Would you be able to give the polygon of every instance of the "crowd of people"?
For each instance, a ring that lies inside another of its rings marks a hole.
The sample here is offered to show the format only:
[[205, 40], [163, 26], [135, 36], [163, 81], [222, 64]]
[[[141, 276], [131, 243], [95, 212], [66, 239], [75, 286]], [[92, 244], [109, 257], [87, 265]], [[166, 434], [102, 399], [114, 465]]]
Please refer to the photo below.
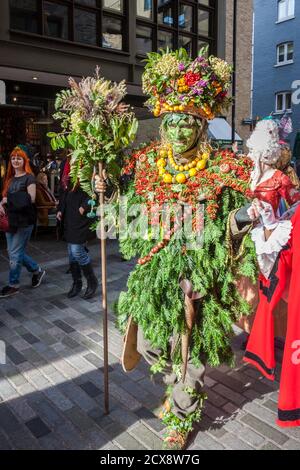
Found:
[[[56, 213], [57, 221], [62, 238], [67, 242], [70, 270], [73, 280], [71, 288], [67, 295], [72, 298], [80, 294], [83, 286], [81, 272], [86, 277], [87, 285], [83, 298], [88, 299], [94, 296], [98, 286], [98, 282], [93, 270], [91, 261], [86, 244], [92, 233], [90, 229], [90, 220], [86, 216], [89, 209], [88, 202], [88, 195], [82, 191], [79, 185], [73, 186], [70, 177], [70, 165], [67, 157], [61, 164], [60, 169], [59, 188], [57, 198], [49, 189], [46, 167], [41, 169], [30, 159], [28, 148], [24, 145], [17, 145], [11, 153], [7, 170], [0, 205], [0, 230], [5, 232], [9, 262], [8, 284], [0, 290], [0, 297], [9, 297], [19, 293], [21, 272], [24, 266], [32, 276], [31, 288], [39, 288], [46, 274], [46, 270], [27, 254], [28, 242], [37, 223], [47, 226], [49, 213]], [[48, 165], [53, 165], [53, 159], [49, 159]]]

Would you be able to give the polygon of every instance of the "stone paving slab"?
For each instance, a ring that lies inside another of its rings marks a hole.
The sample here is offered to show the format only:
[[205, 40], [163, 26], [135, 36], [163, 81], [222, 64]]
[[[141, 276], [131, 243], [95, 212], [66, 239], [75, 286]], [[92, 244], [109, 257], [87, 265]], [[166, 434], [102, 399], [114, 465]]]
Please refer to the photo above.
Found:
[[[22, 277], [22, 288], [19, 294], [13, 298], [0, 300], [0, 339], [6, 343], [7, 363], [0, 366], [0, 449], [93, 449], [114, 450], [161, 449], [164, 427], [156, 416], [164, 390], [160, 377], [150, 378], [148, 367], [142, 360], [136, 370], [129, 374], [124, 373], [119, 361], [122, 339], [114, 324], [113, 311], [109, 313], [110, 415], [105, 417], [103, 407], [103, 344], [100, 293], [96, 299], [85, 301], [80, 298], [69, 300], [65, 295], [71, 283], [70, 275], [65, 274], [68, 266], [65, 243], [52, 241], [48, 234], [42, 234], [37, 241], [31, 242], [29, 251], [47, 271], [45, 282], [39, 289], [31, 290], [30, 278], [25, 271]], [[235, 369], [231, 369], [224, 365], [216, 369], [208, 368], [205, 380], [205, 388], [208, 398], [201, 422], [197, 423], [189, 443], [189, 449], [196, 450], [211, 449], [215, 450], [232, 449], [255, 450], [300, 449], [300, 428], [279, 428], [275, 425], [279, 382], [270, 383], [255, 369], [243, 363], [241, 346], [245, 338], [244, 333], [235, 337], [233, 343], [237, 361]], [[109, 305], [113, 304], [120, 291], [125, 288], [128, 275], [135, 262], [121, 262], [116, 242], [108, 242], [108, 269]], [[0, 285], [5, 285], [8, 267], [4, 243], [0, 241]], [[89, 245], [97, 273], [100, 279], [99, 245], [97, 240]], [[282, 351], [278, 350], [276, 356], [280, 359]]]

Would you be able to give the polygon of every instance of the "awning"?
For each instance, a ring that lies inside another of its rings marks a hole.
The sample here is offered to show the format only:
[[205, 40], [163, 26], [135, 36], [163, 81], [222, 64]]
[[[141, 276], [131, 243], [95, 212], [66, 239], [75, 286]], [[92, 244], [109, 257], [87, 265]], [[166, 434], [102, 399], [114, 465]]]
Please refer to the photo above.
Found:
[[[208, 128], [209, 137], [213, 140], [220, 141], [223, 143], [231, 143], [232, 141], [232, 129], [230, 125], [228, 123], [225, 118], [216, 118], [211, 121], [209, 121], [209, 130]], [[236, 132], [235, 134], [235, 141], [238, 142], [242, 142], [243, 140]]]

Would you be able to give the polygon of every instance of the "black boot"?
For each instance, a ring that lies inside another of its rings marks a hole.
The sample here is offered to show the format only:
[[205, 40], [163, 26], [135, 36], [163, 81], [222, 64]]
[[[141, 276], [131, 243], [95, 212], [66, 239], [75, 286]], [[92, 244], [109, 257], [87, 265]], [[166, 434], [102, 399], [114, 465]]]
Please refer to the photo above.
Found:
[[87, 264], [89, 265], [81, 266], [83, 273], [87, 280], [87, 288], [85, 293], [83, 297], [83, 299], [87, 300], [92, 298], [97, 290], [99, 284], [97, 279], [94, 273], [93, 268], [91, 263]]
[[73, 279], [73, 283], [70, 291], [68, 292], [67, 297], [69, 298], [73, 298], [75, 297], [81, 292], [82, 288], [82, 284], [81, 269], [79, 263], [75, 262], [71, 262], [73, 263], [70, 263], [70, 271]]

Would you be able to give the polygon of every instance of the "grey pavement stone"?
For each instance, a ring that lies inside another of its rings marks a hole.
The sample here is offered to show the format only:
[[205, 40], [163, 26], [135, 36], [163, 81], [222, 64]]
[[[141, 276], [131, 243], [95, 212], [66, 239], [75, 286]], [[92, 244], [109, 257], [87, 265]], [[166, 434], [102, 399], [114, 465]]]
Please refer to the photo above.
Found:
[[241, 418], [241, 421], [258, 432], [259, 433], [269, 439], [273, 441], [277, 444], [282, 445], [288, 440], [288, 437], [281, 432], [252, 415], [248, 414], [247, 414]]
[[218, 383], [213, 389], [215, 392], [221, 395], [237, 405], [242, 405], [245, 401], [245, 397], [238, 393], [223, 385]]
[[0, 450], [10, 450], [12, 449], [12, 445], [9, 442], [9, 441], [5, 435], [0, 431]]
[[300, 450], [300, 442], [293, 439], [289, 439], [283, 446], [283, 449], [290, 450]]
[[123, 432], [114, 439], [114, 440], [122, 449], [131, 450], [143, 450], [147, 449], [146, 447], [139, 442], [127, 432]]
[[247, 444], [243, 441], [239, 439], [236, 435], [229, 433], [228, 433], [221, 438], [221, 442], [227, 447], [232, 450], [254, 450], [254, 447], [251, 446]]
[[16, 415], [23, 421], [28, 421], [33, 418], [36, 417], [36, 413], [27, 402], [25, 398], [21, 397], [19, 398], [14, 400], [10, 400], [9, 405], [13, 410], [15, 414]]
[[9, 345], [6, 348], [6, 353], [9, 358], [14, 364], [18, 365], [26, 362], [27, 360], [23, 355], [16, 350], [13, 346]]
[[14, 375], [10, 377], [9, 376], [9, 380], [13, 385], [13, 386], [17, 388], [22, 385], [26, 383], [26, 380], [24, 376], [20, 374], [18, 375]]
[[87, 431], [91, 429], [95, 429], [96, 426], [94, 421], [77, 406], [74, 406], [70, 409], [65, 411], [65, 414], [72, 423], [82, 432]]
[[271, 442], [268, 442], [262, 446], [261, 449], [262, 450], [280, 450], [280, 447], [277, 446]]
[[69, 450], [69, 448], [67, 444], [61, 439], [57, 436], [52, 433], [40, 438], [39, 439], [39, 443], [42, 449], [45, 450]]
[[66, 383], [68, 380], [68, 378], [61, 373], [57, 371], [56, 372], [50, 375], [49, 377], [49, 381], [54, 385], [58, 385]]
[[19, 424], [20, 424], [17, 418], [14, 414], [5, 403], [0, 403], [0, 423], [1, 427], [5, 432], [8, 435], [18, 430]]
[[0, 379], [0, 395], [3, 400], [9, 400], [14, 398], [18, 396], [18, 394], [15, 388], [10, 384], [8, 380], [4, 379]]
[[9, 434], [9, 438], [11, 442], [14, 449], [17, 450], [41, 450], [41, 448], [38, 441], [24, 425], [19, 425], [18, 429], [10, 433]]
[[97, 402], [93, 399], [78, 386], [74, 383], [67, 382], [67, 383], [59, 385], [60, 392], [61, 390], [63, 394], [64, 394], [72, 401], [76, 404], [83, 410], [87, 412], [95, 408]]
[[31, 394], [35, 392], [36, 391], [35, 389], [30, 383], [26, 382], [18, 387], [18, 391], [21, 396], [26, 396]]
[[163, 431], [165, 427], [162, 423], [149, 409], [145, 407], [141, 407], [135, 411], [135, 413], [139, 418], [140, 419], [147, 424], [147, 426], [154, 430], [154, 431], [159, 432]]
[[196, 450], [200, 449], [211, 450], [224, 450], [225, 446], [221, 443], [215, 440], [211, 437], [205, 432], [201, 431], [203, 432], [198, 432], [196, 436], [194, 441], [193, 446]]
[[74, 332], [75, 330], [75, 329], [66, 323], [61, 320], [57, 320], [53, 322], [55, 325], [66, 333], [68, 334]]
[[48, 435], [51, 431], [47, 425], [38, 417], [35, 417], [29, 421], [25, 423], [25, 424], [31, 432], [32, 433], [34, 437], [39, 438]]
[[83, 439], [85, 440], [86, 444], [85, 449], [88, 450], [100, 450], [106, 443], [107, 445], [107, 438], [98, 430], [93, 430], [83, 433]]
[[45, 399], [45, 400], [42, 401], [38, 403], [33, 404], [32, 407], [35, 411], [38, 416], [43, 419], [48, 426], [52, 429], [54, 429], [58, 426], [63, 424], [65, 421], [65, 417], [60, 413], [58, 409]]
[[22, 336], [25, 341], [32, 345], [39, 342], [40, 340], [36, 337], [30, 333], [27, 333]]
[[96, 387], [92, 382], [86, 382], [80, 385], [80, 387], [92, 398], [98, 397], [101, 392], [100, 388]]
[[74, 406], [71, 400], [70, 400], [62, 393], [56, 388], [50, 388], [44, 391], [44, 392], [50, 401], [54, 403], [57, 408], [64, 412], [64, 411], [69, 410]]
[[129, 432], [133, 436], [144, 445], [146, 445], [149, 449], [156, 450], [161, 450], [162, 448], [162, 440], [154, 433], [143, 424], [141, 423], [140, 423], [135, 426], [131, 428]]

